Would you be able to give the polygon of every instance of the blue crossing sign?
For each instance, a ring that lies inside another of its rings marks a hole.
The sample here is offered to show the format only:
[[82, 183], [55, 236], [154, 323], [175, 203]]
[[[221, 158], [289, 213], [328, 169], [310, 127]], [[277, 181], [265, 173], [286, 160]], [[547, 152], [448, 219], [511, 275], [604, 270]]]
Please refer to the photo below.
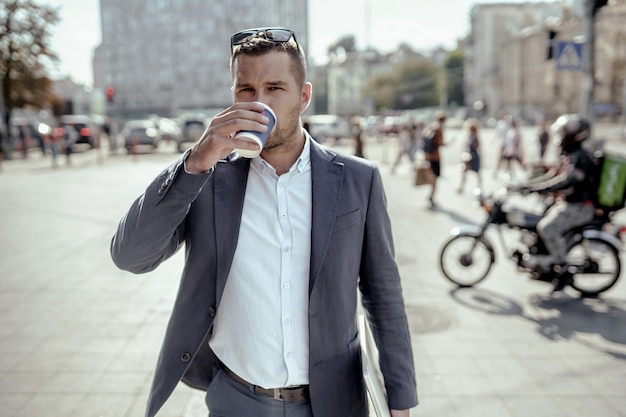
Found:
[[562, 70], [579, 71], [583, 69], [583, 59], [582, 55], [583, 47], [583, 43], [571, 41], [556, 41], [556, 52], [555, 57], [557, 69]]

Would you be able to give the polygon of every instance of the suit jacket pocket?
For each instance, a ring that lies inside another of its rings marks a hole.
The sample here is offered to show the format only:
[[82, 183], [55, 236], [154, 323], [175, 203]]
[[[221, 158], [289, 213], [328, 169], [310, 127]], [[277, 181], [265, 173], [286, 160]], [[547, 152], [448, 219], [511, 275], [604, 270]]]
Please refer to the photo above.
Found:
[[354, 211], [345, 215], [340, 216], [336, 218], [335, 223], [333, 229], [333, 234], [357, 224], [361, 221], [361, 211], [362, 210], [358, 209]]

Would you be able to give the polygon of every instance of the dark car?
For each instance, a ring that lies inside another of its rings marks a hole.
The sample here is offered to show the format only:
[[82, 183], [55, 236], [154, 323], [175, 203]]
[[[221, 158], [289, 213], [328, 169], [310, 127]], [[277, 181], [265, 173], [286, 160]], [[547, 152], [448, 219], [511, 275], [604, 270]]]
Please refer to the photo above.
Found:
[[204, 131], [206, 127], [206, 118], [202, 117], [191, 117], [187, 118], [183, 118], [181, 122], [181, 133], [178, 140], [177, 144], [177, 148], [179, 152], [184, 152], [187, 147], [194, 143], [200, 138]]
[[121, 133], [124, 139], [125, 147], [128, 153], [133, 153], [137, 145], [149, 145], [155, 151], [161, 141], [161, 136], [157, 127], [153, 121], [149, 119], [142, 119], [140, 120], [131, 120], [126, 123]]
[[92, 149], [95, 145], [95, 139], [94, 135], [93, 122], [90, 116], [84, 115], [63, 115], [60, 120], [61, 127], [69, 125], [75, 129], [78, 134], [76, 144], [88, 144]]

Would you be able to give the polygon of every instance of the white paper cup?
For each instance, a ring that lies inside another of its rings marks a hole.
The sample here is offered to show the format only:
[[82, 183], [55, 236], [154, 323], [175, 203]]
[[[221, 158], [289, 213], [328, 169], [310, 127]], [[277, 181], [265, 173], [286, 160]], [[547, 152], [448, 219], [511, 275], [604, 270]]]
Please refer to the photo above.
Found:
[[235, 148], [235, 151], [244, 158], [252, 158], [256, 157], [260, 154], [272, 131], [276, 123], [276, 117], [272, 109], [263, 103], [261, 103], [265, 106], [264, 113], [269, 118], [268, 129], [264, 132], [259, 132], [251, 130], [243, 130], [238, 132], [235, 136], [235, 138], [248, 141], [258, 145], [258, 150], [252, 150]]

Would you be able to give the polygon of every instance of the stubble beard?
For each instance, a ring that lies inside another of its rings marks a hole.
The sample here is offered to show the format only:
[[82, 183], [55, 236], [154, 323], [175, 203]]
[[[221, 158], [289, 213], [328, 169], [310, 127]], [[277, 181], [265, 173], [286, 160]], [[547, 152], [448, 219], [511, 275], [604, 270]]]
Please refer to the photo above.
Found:
[[287, 122], [289, 124], [281, 123], [277, 123], [275, 128], [264, 147], [264, 150], [276, 150], [282, 148], [289, 149], [294, 143], [301, 132], [300, 125], [300, 116], [299, 107], [293, 107], [289, 113]]

